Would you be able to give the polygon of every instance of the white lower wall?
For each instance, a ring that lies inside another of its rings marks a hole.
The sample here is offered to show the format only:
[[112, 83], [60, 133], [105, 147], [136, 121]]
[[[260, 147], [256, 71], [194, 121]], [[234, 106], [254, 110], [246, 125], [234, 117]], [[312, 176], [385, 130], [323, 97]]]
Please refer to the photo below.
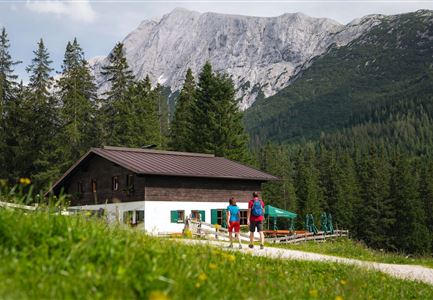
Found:
[[[113, 222], [117, 220], [123, 223], [123, 212], [135, 210], [144, 210], [144, 225], [140, 224], [141, 228], [152, 234], [182, 232], [184, 225], [183, 223], [171, 223], [171, 211], [176, 210], [185, 210], [185, 216], [189, 216], [192, 210], [205, 210], [205, 222], [210, 223], [211, 219], [211, 209], [225, 209], [229, 205], [227, 201], [221, 202], [195, 202], [163, 201], [140, 201], [138, 202], [128, 202], [109, 204], [78, 206], [70, 207], [71, 209], [92, 210], [104, 209], [107, 216], [108, 221]], [[248, 209], [248, 203], [237, 203], [240, 209]]]

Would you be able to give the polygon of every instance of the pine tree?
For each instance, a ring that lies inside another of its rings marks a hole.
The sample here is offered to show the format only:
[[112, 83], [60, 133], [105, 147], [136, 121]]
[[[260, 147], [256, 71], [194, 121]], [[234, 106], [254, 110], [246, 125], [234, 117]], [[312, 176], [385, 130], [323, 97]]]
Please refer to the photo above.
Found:
[[316, 163], [315, 150], [311, 144], [306, 146], [306, 149], [298, 153], [295, 164], [296, 166], [295, 182], [296, 194], [298, 201], [298, 214], [303, 217], [307, 214], [312, 214], [316, 221], [317, 222], [320, 215], [323, 210], [322, 195], [319, 185], [319, 173], [316, 167]]
[[170, 148], [177, 151], [192, 151], [191, 143], [192, 137], [191, 126], [193, 123], [193, 106], [195, 105], [196, 97], [196, 88], [195, 81], [191, 69], [188, 69], [186, 75], [183, 87], [179, 95], [176, 100], [176, 106], [174, 115], [170, 129]]
[[[428, 161], [428, 163], [423, 167], [420, 185], [420, 192], [424, 205], [426, 219], [426, 223], [428, 227], [430, 234], [431, 238], [433, 235], [433, 161]], [[433, 249], [433, 240], [430, 248]]]
[[58, 166], [56, 160], [53, 156], [57, 148], [55, 144], [58, 130], [57, 106], [56, 99], [49, 93], [52, 86], [52, 79], [49, 74], [54, 70], [49, 66], [52, 62], [49, 58], [49, 54], [44, 44], [42, 38], [38, 43], [38, 49], [33, 52], [35, 56], [32, 60], [32, 62], [26, 69], [30, 75], [28, 87], [29, 92], [24, 105], [28, 111], [27, 118], [25, 121], [27, 126], [33, 130], [29, 130], [25, 138], [28, 142], [26, 147], [28, 155], [32, 157], [30, 165], [23, 170], [25, 175], [34, 177], [37, 184], [47, 183], [59, 174]]
[[363, 204], [360, 214], [362, 218], [362, 222], [359, 226], [359, 238], [363, 240], [370, 246], [377, 248], [387, 249], [392, 248], [392, 235], [390, 235], [395, 219], [395, 214], [390, 196], [389, 183], [390, 177], [389, 170], [389, 166], [387, 162], [378, 152], [376, 148], [372, 147], [369, 154], [364, 157], [362, 165], [360, 169], [361, 191], [361, 197]]
[[272, 205], [278, 207], [295, 212], [297, 209], [297, 202], [295, 190], [293, 183], [293, 167], [289, 159], [288, 151], [283, 147], [275, 145], [271, 143], [267, 143], [265, 147], [262, 150], [261, 156], [260, 169], [279, 177], [280, 180], [265, 183], [262, 187], [263, 198]]
[[242, 123], [242, 116], [236, 103], [233, 82], [225, 75], [217, 75], [213, 74], [211, 65], [206, 62], [200, 74], [196, 94], [196, 104], [193, 109], [192, 144], [192, 150], [196, 152], [212, 153], [218, 156], [222, 156], [243, 162], [249, 161], [249, 157], [247, 147], [247, 137], [244, 131]]
[[214, 97], [215, 91], [216, 90], [214, 77], [210, 63], [206, 63], [202, 69], [197, 86], [196, 95], [196, 104], [193, 108], [192, 141], [192, 152], [209, 153], [213, 153], [213, 133], [216, 127], [216, 105]]
[[[1, 31], [0, 40], [0, 152], [4, 154], [8, 151], [7, 143], [5, 141], [11, 142], [10, 130], [14, 130], [14, 128], [9, 127], [6, 123], [7, 114], [15, 113], [12, 111], [7, 111], [17, 104], [12, 102], [16, 101], [16, 85], [17, 75], [15, 75], [13, 67], [21, 62], [17, 61], [13, 61], [9, 51], [10, 45], [5, 28], [3, 27]], [[11, 172], [10, 159], [5, 159], [9, 156], [1, 155], [0, 160], [0, 178], [11, 178]]]
[[132, 72], [129, 68], [128, 64], [123, 52], [123, 44], [118, 42], [108, 57], [109, 65], [103, 67], [102, 75], [106, 77], [107, 82], [111, 84], [110, 90], [104, 94], [106, 97], [103, 102], [102, 109], [102, 119], [104, 130], [103, 137], [105, 145], [115, 143], [118, 137], [113, 134], [123, 134], [118, 132], [114, 133], [114, 127], [120, 125], [116, 125], [114, 120], [119, 118], [118, 117], [119, 110], [123, 112], [129, 109], [126, 107], [122, 108], [122, 105], [128, 105], [129, 102], [127, 98], [129, 87], [134, 79]]
[[391, 196], [396, 212], [395, 217], [396, 221], [393, 227], [394, 244], [396, 248], [407, 253], [425, 254], [430, 253], [431, 239], [426, 223], [423, 204], [419, 194], [418, 185], [417, 181], [418, 177], [413, 171], [411, 166], [407, 159], [403, 157], [397, 157], [395, 161], [394, 172], [391, 185]]
[[59, 96], [62, 106], [60, 111], [61, 121], [61, 140], [68, 140], [68, 143], [62, 143], [58, 146], [62, 147], [62, 159], [64, 166], [60, 167], [63, 171], [68, 165], [69, 166], [88, 150], [90, 147], [98, 145], [99, 137], [98, 125], [96, 121], [96, 115], [97, 111], [96, 106], [96, 87], [94, 83], [94, 79], [91, 74], [84, 56], [84, 52], [78, 43], [76, 39], [72, 43], [68, 42], [65, 53], [62, 68], [62, 75], [57, 83]]
[[356, 236], [358, 232], [358, 225], [362, 226], [363, 216], [358, 213], [362, 207], [362, 202], [360, 196], [360, 190], [355, 168], [353, 161], [350, 156], [346, 153], [342, 157], [338, 167], [337, 168], [337, 182], [338, 182], [335, 196], [336, 200], [332, 213], [333, 213], [334, 226], [344, 229], [349, 229]]

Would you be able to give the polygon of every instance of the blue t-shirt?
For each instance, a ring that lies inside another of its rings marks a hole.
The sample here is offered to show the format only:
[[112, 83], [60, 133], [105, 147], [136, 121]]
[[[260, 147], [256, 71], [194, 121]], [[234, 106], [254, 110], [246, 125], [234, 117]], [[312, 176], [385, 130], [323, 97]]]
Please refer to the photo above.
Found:
[[239, 222], [240, 218], [239, 217], [239, 207], [235, 205], [229, 205], [227, 208], [227, 209], [230, 213], [230, 217], [229, 222]]

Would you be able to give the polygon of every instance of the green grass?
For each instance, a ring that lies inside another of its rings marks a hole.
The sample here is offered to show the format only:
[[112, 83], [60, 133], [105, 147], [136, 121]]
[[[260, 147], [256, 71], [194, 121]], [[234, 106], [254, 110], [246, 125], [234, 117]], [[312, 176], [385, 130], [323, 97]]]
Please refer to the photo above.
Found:
[[342, 238], [334, 240], [328, 240], [325, 242], [308, 242], [295, 245], [293, 244], [281, 244], [269, 245], [288, 249], [319, 253], [342, 257], [351, 258], [368, 261], [396, 264], [411, 264], [422, 265], [428, 267], [433, 268], [433, 258], [425, 257], [418, 257], [406, 256], [402, 254], [392, 253], [374, 250], [370, 249], [362, 243], [345, 238]]
[[82, 216], [65, 217], [41, 213], [25, 214], [21, 212], [0, 210], [0, 288], [0, 299], [7, 299], [198, 299], [335, 299], [339, 296], [345, 299], [433, 299], [433, 287], [422, 283], [399, 280], [379, 273], [337, 264], [270, 259], [255, 257], [236, 252], [229, 252], [205, 246], [190, 246], [174, 241], [150, 237], [138, 231], [107, 225], [100, 221]]

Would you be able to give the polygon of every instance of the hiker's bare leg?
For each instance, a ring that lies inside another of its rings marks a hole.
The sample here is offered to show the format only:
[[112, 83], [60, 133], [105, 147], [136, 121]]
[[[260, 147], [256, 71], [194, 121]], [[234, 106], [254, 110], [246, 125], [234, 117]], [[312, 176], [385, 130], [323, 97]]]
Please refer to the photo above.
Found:
[[264, 245], [264, 234], [261, 230], [260, 232], [260, 237], [261, 245]]

